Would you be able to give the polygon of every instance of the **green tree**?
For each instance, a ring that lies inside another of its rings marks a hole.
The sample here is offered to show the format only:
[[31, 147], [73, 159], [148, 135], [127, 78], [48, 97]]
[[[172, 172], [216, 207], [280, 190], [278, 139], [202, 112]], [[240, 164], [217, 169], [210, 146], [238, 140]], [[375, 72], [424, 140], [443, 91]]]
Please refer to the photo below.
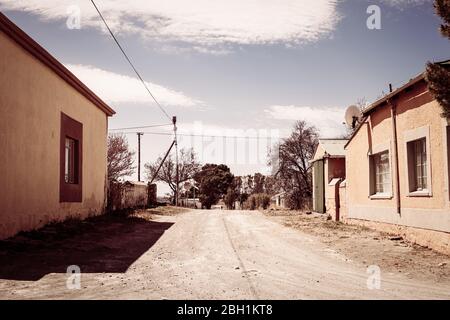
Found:
[[213, 164], [205, 164], [202, 168], [194, 177], [196, 182], [199, 187], [200, 197], [201, 204], [208, 209], [213, 205], [217, 203], [221, 197], [225, 195], [233, 181], [234, 176], [231, 174], [230, 170], [226, 165], [220, 164], [221, 165]]
[[[445, 62], [437, 63], [428, 63], [426, 70], [426, 78], [430, 91], [443, 108], [442, 117], [450, 117], [450, 61]], [[440, 27], [441, 34], [449, 39], [450, 39], [450, 0], [435, 0], [434, 5], [437, 15], [441, 17], [444, 23]]]

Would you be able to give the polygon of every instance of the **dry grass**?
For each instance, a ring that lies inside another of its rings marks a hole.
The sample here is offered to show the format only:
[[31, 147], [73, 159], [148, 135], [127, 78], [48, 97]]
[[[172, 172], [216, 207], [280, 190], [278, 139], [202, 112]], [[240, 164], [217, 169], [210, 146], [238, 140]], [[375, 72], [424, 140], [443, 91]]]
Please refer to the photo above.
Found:
[[371, 265], [379, 265], [384, 272], [402, 273], [412, 277], [428, 279], [433, 279], [437, 281], [450, 279], [450, 261], [449, 257], [426, 248], [410, 243], [402, 239], [394, 238], [390, 234], [377, 231], [364, 226], [350, 225], [339, 222], [328, 220], [325, 214], [306, 214], [305, 212], [289, 210], [267, 210], [262, 212], [271, 219], [289, 227], [294, 228], [315, 236], [332, 250], [342, 255], [347, 259], [358, 262], [366, 266]]

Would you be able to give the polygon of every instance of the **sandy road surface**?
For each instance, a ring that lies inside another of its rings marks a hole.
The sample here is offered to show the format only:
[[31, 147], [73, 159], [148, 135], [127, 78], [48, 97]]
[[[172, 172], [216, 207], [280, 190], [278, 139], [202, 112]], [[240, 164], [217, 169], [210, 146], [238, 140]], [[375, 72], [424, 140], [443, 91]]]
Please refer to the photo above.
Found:
[[[169, 225], [155, 243], [138, 257], [122, 272], [94, 272], [82, 273], [80, 290], [70, 290], [66, 288], [67, 274], [53, 272], [31, 281], [19, 280], [12, 277], [0, 278], [0, 299], [40, 298], [49, 299], [244, 299], [421, 299], [429, 298], [450, 299], [450, 280], [438, 283], [407, 279], [401, 275], [385, 274], [381, 271], [381, 290], [368, 290], [366, 269], [327, 248], [315, 237], [281, 225], [256, 212], [236, 211], [205, 211], [197, 210], [174, 216], [160, 216], [157, 221]], [[120, 234], [110, 235], [118, 241]], [[114, 263], [108, 259], [105, 263]]]

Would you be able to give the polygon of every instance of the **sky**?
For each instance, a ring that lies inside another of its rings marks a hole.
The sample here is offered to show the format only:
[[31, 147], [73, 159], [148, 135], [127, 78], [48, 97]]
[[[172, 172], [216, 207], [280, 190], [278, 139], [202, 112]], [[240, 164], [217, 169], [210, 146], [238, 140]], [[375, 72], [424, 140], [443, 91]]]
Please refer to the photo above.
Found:
[[[95, 2], [118, 39], [169, 118], [157, 106], [139, 81], [102, 23], [90, 0], [0, 0], [0, 10], [76, 75], [117, 112], [109, 121], [109, 129], [169, 124], [172, 116], [176, 114], [180, 148], [193, 146], [202, 163], [217, 162], [228, 164], [235, 175], [267, 173], [267, 154], [280, 139], [289, 135], [296, 120], [304, 120], [317, 127], [322, 138], [342, 137], [346, 130], [343, 123], [345, 109], [363, 98], [370, 103], [389, 91], [389, 82], [396, 88], [424, 70], [426, 62], [444, 60], [450, 58], [450, 42], [438, 34], [440, 19], [435, 15], [431, 0], [190, 0], [137, 0], [133, 1], [99, 0]], [[137, 131], [143, 131], [141, 163], [154, 162], [158, 156], [165, 153], [172, 141], [171, 126], [111, 131], [125, 132], [132, 149], [137, 150]], [[367, 21], [374, 11], [367, 12], [371, 4], [380, 8], [380, 29], [368, 29]], [[168, 189], [161, 185], [159, 195]], [[137, 180], [136, 174], [129, 179]]]

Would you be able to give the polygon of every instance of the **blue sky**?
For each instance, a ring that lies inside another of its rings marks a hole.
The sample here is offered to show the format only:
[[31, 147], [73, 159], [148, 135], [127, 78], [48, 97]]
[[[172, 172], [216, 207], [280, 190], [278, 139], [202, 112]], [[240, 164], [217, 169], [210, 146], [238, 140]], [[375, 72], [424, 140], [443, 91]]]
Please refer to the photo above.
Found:
[[[196, 133], [221, 135], [237, 130], [243, 135], [251, 134], [244, 130], [277, 130], [279, 136], [286, 136], [295, 120], [303, 119], [317, 126], [324, 137], [340, 136], [346, 130], [342, 124], [344, 109], [364, 96], [370, 102], [388, 90], [389, 82], [397, 87], [422, 71], [427, 61], [449, 59], [450, 42], [439, 35], [438, 28], [440, 21], [434, 13], [431, 0], [310, 0], [189, 1], [176, 0], [154, 1], [119, 1], [96, 0], [98, 6], [153, 92], [169, 114], [178, 116], [180, 133], [190, 133], [201, 125]], [[0, 0], [0, 8], [6, 15], [77, 75], [118, 112], [110, 121], [110, 128], [166, 123], [167, 121], [136, 80], [132, 80], [135, 76], [111, 38], [101, 26], [100, 21], [89, 1], [74, 1]], [[171, 137], [145, 134], [143, 138], [143, 162], [152, 161], [170, 145]], [[260, 163], [228, 162], [236, 174], [243, 174], [263, 170], [265, 146], [257, 150], [260, 155]], [[367, 7], [376, 3], [381, 9], [381, 30], [370, 30], [366, 27]], [[81, 29], [69, 29], [66, 23], [74, 4], [79, 9]], [[136, 147], [136, 134], [129, 134], [131, 147]], [[159, 132], [170, 132], [168, 127], [151, 130]], [[192, 140], [185, 139], [180, 144], [188, 146]], [[214, 161], [210, 157], [201, 155], [203, 161]]]

